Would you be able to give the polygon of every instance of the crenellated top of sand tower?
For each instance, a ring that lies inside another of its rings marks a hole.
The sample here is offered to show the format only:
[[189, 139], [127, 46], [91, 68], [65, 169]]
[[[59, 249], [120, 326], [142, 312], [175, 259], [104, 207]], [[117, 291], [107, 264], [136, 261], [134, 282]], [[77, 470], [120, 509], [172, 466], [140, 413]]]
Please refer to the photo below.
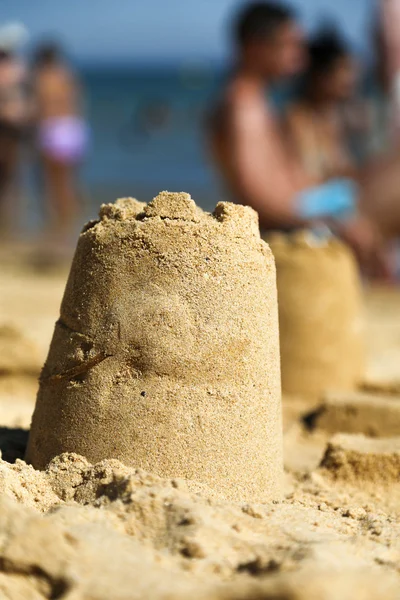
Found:
[[198, 222], [204, 217], [204, 212], [196, 204], [189, 194], [183, 192], [175, 193], [164, 191], [156, 196], [144, 209], [144, 215], [149, 218], [154, 217], [158, 217], [161, 219], [168, 219]]
[[225, 233], [240, 236], [252, 236], [259, 237], [258, 215], [252, 208], [227, 202], [219, 202], [213, 213], [205, 212], [198, 206], [188, 193], [181, 192], [177, 193], [162, 191], [148, 204], [132, 198], [126, 198], [118, 199], [115, 203], [103, 204], [100, 209], [99, 216], [99, 221], [93, 222], [84, 228], [83, 233], [98, 224], [113, 221], [136, 221], [142, 224], [165, 220], [186, 223], [193, 223], [206, 227], [214, 227], [219, 224], [223, 225]]
[[99, 218], [102, 220], [106, 219], [125, 220], [132, 218], [136, 218], [138, 214], [142, 213], [147, 203], [141, 202], [134, 198], [127, 197], [118, 199], [114, 203], [102, 204], [99, 213]]
[[259, 237], [259, 225], [258, 214], [250, 207], [241, 205], [237, 205], [229, 202], [219, 202], [214, 211], [213, 216], [220, 222], [228, 226], [234, 230], [241, 231], [245, 234], [251, 234]]

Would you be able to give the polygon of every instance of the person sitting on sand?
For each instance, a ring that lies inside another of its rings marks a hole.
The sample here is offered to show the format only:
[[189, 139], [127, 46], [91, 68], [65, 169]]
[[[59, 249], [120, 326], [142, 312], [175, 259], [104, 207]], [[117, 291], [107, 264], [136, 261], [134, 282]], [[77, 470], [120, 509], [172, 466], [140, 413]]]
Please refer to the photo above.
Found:
[[308, 45], [308, 64], [300, 88], [300, 97], [286, 110], [285, 121], [290, 141], [303, 168], [308, 175], [321, 182], [340, 176], [354, 176], [356, 166], [348, 147], [346, 121], [344, 111], [346, 103], [354, 97], [358, 80], [358, 68], [353, 56], [339, 35], [333, 29], [321, 32], [312, 38]]
[[382, 235], [392, 235], [400, 231], [400, 180], [399, 155], [378, 163], [372, 168], [354, 178], [337, 177], [321, 184], [318, 178], [307, 173], [288, 144], [271, 105], [265, 100], [265, 93], [274, 82], [298, 73], [305, 63], [305, 51], [302, 34], [291, 10], [280, 3], [258, 2], [245, 5], [236, 22], [234, 30], [237, 51], [236, 66], [210, 119], [210, 142], [215, 163], [233, 200], [251, 206], [258, 212], [261, 231], [274, 229], [289, 230], [322, 221], [327, 223], [352, 245], [363, 263], [376, 260], [381, 254]]

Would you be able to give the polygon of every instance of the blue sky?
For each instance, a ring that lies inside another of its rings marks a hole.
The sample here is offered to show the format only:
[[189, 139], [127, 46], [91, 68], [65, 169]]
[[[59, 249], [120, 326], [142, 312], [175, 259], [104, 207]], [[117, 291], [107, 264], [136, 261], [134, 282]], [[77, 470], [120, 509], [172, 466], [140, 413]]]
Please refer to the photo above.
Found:
[[[150, 62], [160, 62], [209, 60], [211, 61], [225, 59], [227, 52], [225, 25], [234, 8], [240, 4], [235, 0], [0, 0], [0, 22], [21, 21], [28, 27], [33, 41], [50, 34], [58, 36], [77, 60], [84, 62], [117, 62], [121, 61]], [[306, 27], [312, 27], [324, 14], [338, 20], [352, 42], [362, 49], [366, 47], [373, 0], [292, 0], [292, 4], [298, 8]]]

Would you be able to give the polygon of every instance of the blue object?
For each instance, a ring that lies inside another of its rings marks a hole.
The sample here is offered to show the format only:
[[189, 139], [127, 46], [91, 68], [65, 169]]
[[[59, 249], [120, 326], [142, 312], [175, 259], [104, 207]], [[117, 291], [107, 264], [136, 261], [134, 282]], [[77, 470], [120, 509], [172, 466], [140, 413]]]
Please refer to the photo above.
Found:
[[297, 211], [297, 215], [303, 219], [309, 220], [327, 217], [340, 220], [346, 220], [354, 214], [357, 206], [358, 186], [353, 180], [345, 178], [333, 179], [328, 182], [312, 188], [307, 189], [299, 193], [296, 204]]

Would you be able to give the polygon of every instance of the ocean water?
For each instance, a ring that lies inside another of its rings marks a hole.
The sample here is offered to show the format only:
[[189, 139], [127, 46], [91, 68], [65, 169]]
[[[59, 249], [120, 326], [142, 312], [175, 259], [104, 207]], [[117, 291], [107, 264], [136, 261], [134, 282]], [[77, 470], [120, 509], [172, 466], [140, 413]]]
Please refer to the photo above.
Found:
[[[80, 173], [83, 220], [95, 217], [101, 203], [114, 201], [118, 197], [132, 196], [148, 202], [161, 190], [189, 192], [199, 205], [206, 210], [212, 210], [218, 201], [228, 199], [210, 161], [205, 134], [205, 122], [208, 110], [220, 91], [226, 74], [221, 69], [143, 68], [97, 68], [77, 69], [85, 94], [85, 111], [91, 133], [90, 148]], [[45, 219], [44, 197], [37, 166], [29, 151], [22, 172], [25, 208], [21, 211], [21, 225], [23, 229], [40, 230]], [[286, 93], [277, 92], [275, 100], [281, 105]]]
[[[114, 201], [117, 197], [132, 196], [148, 202], [161, 190], [186, 191], [206, 210], [212, 210], [218, 201], [227, 199], [208, 156], [205, 132], [205, 122], [207, 111], [219, 92], [225, 75], [221, 70], [165, 68], [115, 68], [82, 69], [78, 71], [85, 93], [86, 113], [91, 132], [91, 141], [89, 151], [81, 171], [81, 177], [86, 219], [95, 216], [101, 203]], [[30, 190], [26, 223], [30, 227], [43, 220], [43, 194], [35, 173], [27, 177], [28, 183], [26, 187]], [[293, 95], [293, 88], [283, 88], [275, 90], [273, 98], [276, 106], [281, 109]]]
[[87, 70], [79, 73], [85, 89], [87, 115], [91, 130], [91, 145], [82, 173], [82, 181], [92, 209], [96, 209], [101, 202], [111, 201], [117, 196], [132, 196], [148, 201], [161, 190], [186, 191], [205, 209], [209, 209], [222, 197], [219, 184], [208, 159], [204, 131], [204, 123], [208, 107], [219, 90], [222, 74], [217, 71], [184, 71], [176, 69], [151, 69], [117, 70]]

